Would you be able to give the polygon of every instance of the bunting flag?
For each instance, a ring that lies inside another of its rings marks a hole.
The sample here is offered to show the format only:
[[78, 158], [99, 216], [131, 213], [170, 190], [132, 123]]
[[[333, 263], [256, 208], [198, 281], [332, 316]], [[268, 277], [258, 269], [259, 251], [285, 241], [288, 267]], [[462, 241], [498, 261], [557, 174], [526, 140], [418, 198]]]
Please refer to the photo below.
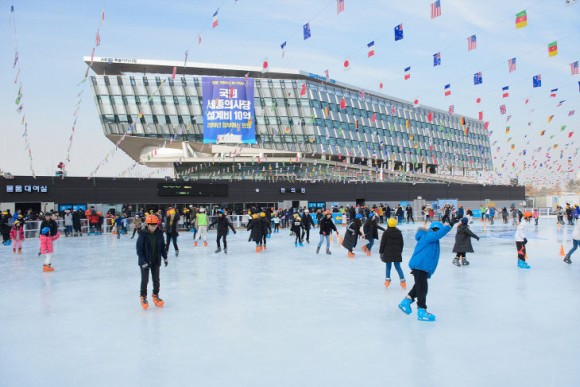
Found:
[[311, 37], [311, 32], [310, 28], [309, 23], [307, 23], [303, 25], [303, 39], [306, 40]]
[[285, 53], [285, 49], [287, 42], [285, 41], [280, 45], [282, 52], [282, 58], [284, 58]]
[[579, 73], [579, 61], [576, 61], [570, 64], [571, 75], [578, 75]]
[[535, 75], [533, 78], [533, 87], [536, 88], [541, 87], [542, 83], [541, 82], [541, 75]]
[[481, 121], [483, 120], [483, 111], [479, 111], [481, 112], [478, 112], [478, 120]]
[[558, 53], [557, 41], [555, 41], [548, 44], [548, 51], [549, 57], [552, 57], [557, 55]]
[[516, 14], [516, 19], [515, 21], [516, 29], [522, 28], [527, 26], [527, 14], [525, 10], [522, 11]]
[[440, 66], [441, 64], [441, 56], [440, 52], [436, 52], [438, 53], [433, 54], [433, 66]]
[[102, 9], [101, 14], [101, 25], [104, 25], [105, 19], [105, 11], [106, 10]]
[[404, 36], [403, 29], [403, 24], [398, 24], [394, 29], [394, 33], [395, 41], [397, 41], [402, 40]]
[[509, 86], [506, 86], [502, 88], [502, 98], [506, 98], [509, 97]]
[[437, 17], [441, 16], [441, 5], [440, 0], [438, 0], [431, 4], [431, 19], [437, 18]]
[[213, 15], [212, 28], [216, 28], [219, 24], [218, 16], [219, 8], [218, 8]]
[[477, 85], [482, 84], [482, 72], [478, 72], [474, 74], [474, 85]]
[[552, 89], [550, 93], [550, 97], [555, 98], [557, 95], [558, 88], [554, 89]]
[[515, 57], [508, 60], [508, 72], [510, 73], [516, 71], [516, 59]]
[[406, 67], [404, 70], [404, 79], [406, 80], [410, 79], [411, 76], [410, 71], [411, 67]]
[[509, 134], [511, 127], [509, 126], [507, 126], [505, 130], [505, 134]]
[[554, 115], [550, 115], [548, 118], [548, 123], [551, 123], [552, 119], [553, 119]]
[[444, 86], [444, 96], [447, 96], [451, 95], [451, 86], [452, 85], [448, 84]]
[[368, 56], [369, 58], [375, 55], [374, 46], [374, 41], [372, 41], [367, 44], [368, 50], [367, 58]]
[[330, 81], [329, 70], [330, 69], [326, 69], [324, 72], [325, 74], [325, 78], [326, 82], [329, 82]]
[[306, 83], [303, 83], [301, 87], [300, 94], [300, 96], [305, 96], [307, 91], [307, 88]]
[[176, 77], [177, 70], [177, 66], [174, 66], [173, 69], [171, 77], [172, 80], [173, 78], [173, 81]]
[[451, 115], [455, 114], [454, 113], [454, 105], [450, 105], [448, 110], [448, 114]]
[[500, 114], [505, 115], [506, 113], [506, 106], [502, 104], [501, 106], [500, 104]]
[[476, 49], [477, 47], [477, 42], [476, 35], [473, 35], [467, 38], [468, 47], [468, 51], [471, 51]]
[[198, 34], [198, 45], [201, 45], [202, 43], [202, 35], [200, 34]]
[[343, 68], [346, 70], [350, 70], [350, 63], [349, 59], [345, 59], [343, 63]]
[[460, 117], [460, 124], [461, 126], [465, 126], [466, 122], [465, 117]]
[[428, 122], [432, 122], [433, 120], [433, 112], [429, 112], [427, 117], [428, 121]]
[[262, 65], [261, 69], [262, 73], [267, 72], [269, 69], [269, 63], [268, 58], [265, 58], [262, 63]]
[[481, 103], [481, 99], [482, 98], [478, 97], [476, 99], [476, 104], [480, 104]]
[[96, 47], [100, 46], [101, 41], [100, 34], [99, 30], [97, 30], [95, 39], [96, 43]]
[[344, 12], [344, 0], [337, 0], [337, 15], [343, 12]]

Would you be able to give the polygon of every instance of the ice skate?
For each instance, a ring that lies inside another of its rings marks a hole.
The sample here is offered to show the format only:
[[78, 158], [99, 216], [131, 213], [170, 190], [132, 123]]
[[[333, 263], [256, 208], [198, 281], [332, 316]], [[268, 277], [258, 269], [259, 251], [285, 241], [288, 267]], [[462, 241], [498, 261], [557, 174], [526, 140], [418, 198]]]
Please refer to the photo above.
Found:
[[18, 254], [22, 254], [22, 250], [20, 247], [18, 250]]
[[54, 270], [51, 265], [43, 265], [43, 272], [53, 272]]
[[462, 263], [463, 266], [468, 266], [470, 263], [467, 259], [463, 258], [461, 263]]
[[208, 242], [206, 241], [203, 242], [204, 247], [207, 247], [208, 246]]
[[347, 255], [349, 259], [350, 258], [354, 258], [355, 256], [355, 254], [353, 252], [349, 251]]
[[410, 298], [405, 297], [401, 302], [398, 307], [406, 314], [408, 315], [412, 313], [411, 305], [412, 301]]
[[367, 256], [371, 256], [371, 251], [367, 249], [366, 254]]
[[13, 254], [16, 254], [16, 250], [17, 249], [13, 248]]
[[180, 256], [179, 255], [179, 250], [175, 250], [176, 257]]
[[198, 242], [196, 241], [194, 241], [194, 247], [197, 247], [198, 246]]
[[316, 254], [319, 254], [320, 248], [321, 247], [317, 247], [316, 252]]
[[226, 253], [227, 255], [227, 248], [225, 248], [223, 250], [225, 255]]
[[457, 257], [455, 257], [452, 262], [455, 266], [460, 267], [461, 265], [459, 261], [459, 258]]
[[257, 246], [256, 249], [256, 253], [260, 253], [262, 250], [262, 246]]
[[140, 296], [140, 303], [141, 305], [144, 310], [147, 310], [148, 306], [148, 302], [146, 297], [144, 296]]
[[386, 288], [388, 288], [389, 287], [391, 283], [391, 279], [390, 278], [386, 278], [384, 282], [385, 289]]
[[367, 253], [368, 256], [368, 251], [369, 251], [367, 247], [365, 246], [367, 245], [363, 246], [362, 247], [363, 252]]
[[215, 253], [220, 253], [222, 250], [219, 246], [214, 252]]
[[298, 247], [298, 242], [295, 242], [295, 247]]
[[327, 248], [326, 253], [327, 255], [331, 255], [332, 254], [330, 250], [328, 249]]
[[518, 267], [522, 269], [530, 269], [531, 267], [531, 266], [527, 264], [524, 260], [518, 260]]
[[400, 281], [400, 285], [402, 289], [406, 289], [406, 281], [405, 279], [401, 279]]
[[566, 254], [563, 260], [565, 263], [570, 264], [572, 263], [571, 258], [570, 260], [570, 255]]
[[164, 301], [157, 296], [159, 295], [154, 294], [152, 295], [153, 301], [156, 307], [162, 308], [164, 305]]
[[426, 309], [420, 308], [418, 308], [417, 317], [418, 320], [420, 321], [424, 321], [433, 322], [436, 320], [436, 316], [432, 314], [427, 312]]
[[301, 247], [305, 246], [303, 244], [303, 243], [304, 242], [300, 242], [297, 244]]

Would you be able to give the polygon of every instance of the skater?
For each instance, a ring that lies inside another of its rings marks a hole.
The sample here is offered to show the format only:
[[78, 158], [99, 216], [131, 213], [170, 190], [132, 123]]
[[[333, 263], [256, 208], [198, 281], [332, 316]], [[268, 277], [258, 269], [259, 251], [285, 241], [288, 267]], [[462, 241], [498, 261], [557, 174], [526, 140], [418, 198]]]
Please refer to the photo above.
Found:
[[328, 210], [324, 212], [324, 218], [320, 218], [319, 227], [320, 240], [316, 252], [318, 254], [323, 243], [326, 239], [326, 254], [331, 255], [330, 248], [330, 234], [332, 230], [336, 233], [338, 239], [339, 234], [337, 229], [332, 219], [332, 213]]
[[309, 213], [309, 209], [305, 209], [304, 212], [302, 219], [302, 225], [303, 229], [301, 239], [303, 240], [305, 239], [307, 243], [309, 243], [310, 229], [315, 226], [314, 222], [312, 218]]
[[353, 251], [356, 246], [359, 237], [364, 240], [364, 234], [360, 231], [361, 225], [362, 214], [356, 214], [354, 218], [347, 226], [343, 240], [342, 244], [348, 251], [347, 257], [352, 258], [356, 255]]
[[216, 238], [217, 245], [217, 249], [214, 253], [218, 253], [222, 251], [220, 241], [223, 237], [223, 242], [224, 248], [223, 250], [226, 255], [227, 253], [227, 236], [230, 227], [234, 234], [236, 234], [236, 230], [231, 222], [225, 214], [223, 209], [218, 210], [218, 217], [208, 226], [208, 230], [212, 228], [213, 226], [217, 224], [217, 240]]
[[163, 232], [158, 228], [158, 219], [156, 215], [148, 215], [145, 222], [147, 226], [145, 230], [139, 231], [138, 238], [136, 244], [138, 259], [138, 263], [141, 272], [140, 303], [143, 309], [148, 309], [147, 292], [147, 287], [149, 279], [149, 273], [150, 271], [153, 283], [153, 292], [152, 296], [154, 304], [158, 307], [164, 307], [164, 301], [159, 298], [160, 282], [159, 275], [162, 257], [166, 268], [168, 264], [167, 253], [163, 236]]
[[51, 261], [52, 255], [54, 251], [53, 246], [53, 242], [58, 239], [60, 235], [58, 232], [54, 235], [50, 235], [51, 231], [50, 227], [45, 227], [41, 229], [40, 242], [40, 254], [45, 255], [45, 261], [43, 265], [43, 272], [54, 272], [54, 269], [51, 265]]
[[508, 211], [506, 207], [503, 207], [502, 212], [502, 219], [504, 224], [508, 224], [508, 219], [509, 215]]
[[194, 233], [194, 247], [197, 247], [198, 242], [195, 237], [199, 232], [199, 240], [203, 240], [204, 247], [207, 247], [208, 243], [207, 242], [207, 233], [208, 217], [205, 208], [200, 208], [199, 212], [196, 214], [196, 218], [194, 222], [194, 227], [196, 231]]
[[123, 231], [123, 220], [125, 220], [121, 217], [120, 213], [117, 213], [113, 221], [114, 223], [114, 227], [116, 231], [117, 237], [117, 239], [120, 239], [120, 236]]
[[455, 219], [451, 218], [448, 225], [444, 225], [439, 222], [432, 222], [429, 229], [422, 228], [418, 230], [415, 236], [417, 243], [410, 261], [409, 266], [415, 279], [415, 284], [407, 296], [400, 302], [399, 307], [404, 313], [408, 314], [412, 313], [411, 304], [417, 299], [418, 310], [417, 313], [419, 321], [436, 321], [435, 315], [427, 312], [426, 298], [428, 290], [428, 280], [434, 273], [437, 267], [440, 254], [440, 244], [439, 240], [449, 233], [456, 221]]
[[2, 235], [4, 245], [8, 245], [11, 243], [10, 236], [11, 226], [10, 228], [9, 222], [11, 218], [8, 211], [3, 211], [2, 213], [2, 217], [0, 221], [0, 231]]
[[72, 215], [72, 219], [74, 232], [73, 236], [75, 237], [78, 236], [82, 236], [81, 221], [82, 213], [80, 209], [76, 211], [73, 211]]
[[10, 232], [10, 238], [12, 242], [13, 252], [15, 254], [22, 254], [22, 244], [25, 239], [24, 234], [24, 230], [20, 221], [16, 220], [14, 223], [12, 228]]
[[178, 223], [180, 218], [175, 209], [171, 208], [168, 212], [165, 223], [166, 243], [166, 251], [169, 252], [170, 242], [173, 241], [173, 246], [175, 251], [176, 257], [179, 256], [179, 248], [177, 244], [177, 237], [179, 236], [178, 229]]
[[252, 219], [248, 222], [247, 230], [250, 231], [251, 229], [250, 236], [248, 242], [253, 240], [256, 244], [256, 252], [259, 253], [262, 251], [262, 225], [261, 221], [258, 217], [258, 214], [255, 213], [251, 215]]
[[266, 213], [262, 211], [259, 216], [261, 222], [262, 228], [262, 237], [263, 249], [266, 250], [267, 248], [267, 239], [270, 235], [272, 231], [271, 230], [271, 222], [266, 215]]
[[274, 233], [279, 233], [280, 225], [280, 221], [281, 223], [279, 216], [278, 218], [278, 214], [274, 214], [276, 215], [272, 218], [272, 222], [274, 223]]
[[406, 209], [407, 223], [415, 223], [413, 216], [413, 208], [409, 205], [411, 204], [407, 204]]
[[302, 234], [303, 226], [303, 225], [301, 217], [296, 214], [292, 223], [291, 230], [291, 231], [295, 237], [295, 247], [302, 246], [303, 246]]
[[516, 246], [518, 259], [518, 267], [522, 269], [530, 269], [531, 267], [526, 262], [526, 249], [525, 245], [527, 244], [527, 240], [525, 230], [525, 226], [521, 219], [518, 223], [515, 235]]
[[535, 222], [535, 226], [538, 226], [539, 216], [539, 211], [536, 207], [533, 211], [533, 218]]
[[386, 275], [384, 284], [387, 289], [390, 286], [391, 282], [390, 274], [392, 265], [394, 265], [400, 279], [400, 286], [404, 289], [406, 289], [406, 280], [403, 272], [401, 268], [402, 254], [404, 243], [403, 237], [401, 231], [396, 227], [397, 223], [396, 219], [388, 219], [387, 223], [388, 227], [386, 231], [382, 235], [379, 252], [381, 261], [386, 264]]
[[466, 266], [469, 265], [469, 261], [467, 261], [466, 256], [466, 252], [474, 252], [471, 242], [471, 238], [475, 238], [479, 241], [479, 237], [471, 231], [468, 225], [468, 219], [465, 217], [461, 219], [461, 224], [458, 226], [457, 231], [455, 238], [455, 244], [452, 251], [457, 254], [453, 260], [452, 263], [456, 266], [460, 267], [462, 265]]
[[142, 221], [140, 216], [139, 215], [135, 215], [135, 217], [132, 223], [133, 223], [133, 233], [131, 239], [133, 239], [136, 233], [137, 233], [141, 230], [143, 222]]
[[572, 262], [571, 259], [571, 255], [575, 252], [578, 247], [580, 247], [580, 222], [579, 218], [580, 216], [577, 212], [576, 216], [576, 220], [575, 225], [572, 236], [573, 247], [572, 248], [565, 256], [563, 261], [569, 264], [573, 263]]
[[71, 211], [67, 209], [65, 212], [64, 220], [65, 232], [65, 237], [72, 236], [73, 234], [73, 215], [69, 212]]
[[361, 248], [366, 253], [367, 257], [371, 255], [371, 249], [374, 244], [375, 239], [378, 239], [378, 229], [382, 230], [384, 233], [385, 229], [377, 224], [377, 216], [372, 212], [370, 216], [363, 226], [363, 230], [367, 244]]

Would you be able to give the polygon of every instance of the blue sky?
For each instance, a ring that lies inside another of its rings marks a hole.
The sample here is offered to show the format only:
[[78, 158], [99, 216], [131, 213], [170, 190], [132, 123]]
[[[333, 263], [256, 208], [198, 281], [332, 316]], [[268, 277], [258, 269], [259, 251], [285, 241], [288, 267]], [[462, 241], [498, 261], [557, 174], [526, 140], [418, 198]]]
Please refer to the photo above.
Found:
[[[58, 1], [2, 1], [0, 24], [0, 69], [2, 132], [2, 155], [0, 169], [16, 174], [29, 174], [28, 159], [24, 149], [22, 118], [16, 111], [15, 100], [19, 89], [15, 83], [13, 26], [9, 22], [10, 6], [14, 4], [24, 106], [35, 170], [38, 175], [53, 174], [57, 164], [66, 157], [79, 92], [84, 88], [68, 172], [76, 176], [87, 176], [115, 146], [103, 136], [89, 85], [77, 86], [85, 70], [82, 57], [90, 54], [99, 27], [102, 45], [96, 49], [96, 56], [169, 60], [183, 60], [185, 51], [189, 50], [189, 61], [257, 66], [267, 57], [271, 67], [296, 68], [320, 74], [328, 69], [332, 78], [370, 90], [379, 91], [379, 83], [384, 82], [383, 93], [411, 101], [417, 98], [422, 105], [445, 110], [453, 103], [456, 114], [477, 117], [480, 110], [490, 125], [494, 165], [504, 178], [517, 175], [521, 182], [548, 183], [573, 176], [560, 171], [579, 169], [580, 163], [577, 153], [580, 110], [579, 76], [570, 74], [570, 63], [580, 59], [580, 4], [565, 7], [565, 0], [511, 1], [442, 0], [442, 17], [430, 20], [430, 0], [416, 0], [412, 2], [367, 0], [363, 1], [345, 0], [345, 11], [337, 16], [335, 0], [319, 1], [296, 0], [270, 1], [261, 0], [191, 1]], [[99, 169], [98, 176], [117, 176], [134, 163], [120, 151], [109, 162]], [[527, 10], [528, 27], [515, 30], [515, 13]], [[395, 43], [393, 28], [402, 22], [405, 38]], [[547, 44], [557, 40], [559, 55], [549, 58]], [[468, 52], [466, 37], [477, 35], [477, 49]], [[305, 41], [302, 37], [302, 25], [310, 22], [312, 37]], [[508, 74], [507, 59], [517, 57], [517, 71]], [[543, 87], [532, 89], [532, 76], [541, 73]], [[212, 15], [219, 7], [219, 27], [211, 29]], [[375, 40], [375, 56], [367, 59], [367, 44]], [[432, 55], [441, 51], [442, 65], [434, 68]], [[473, 74], [482, 71], [483, 85], [473, 85]], [[451, 83], [452, 95], [444, 98], [443, 86]], [[404, 81], [404, 68], [411, 66], [411, 79]], [[346, 72], [341, 65], [348, 57], [352, 68]], [[503, 86], [509, 86], [510, 97], [502, 98]], [[100, 13], [105, 8], [105, 24], [100, 26]], [[507, 114], [501, 116], [499, 107], [506, 104]], [[285, 41], [287, 45], [282, 59], [280, 44]], [[550, 97], [550, 89], [559, 90], [555, 98]], [[197, 35], [202, 33], [202, 45], [197, 45]], [[550, 155], [549, 168], [542, 166]], [[568, 117], [569, 110], [576, 110], [575, 116]], [[140, 174], [150, 173], [143, 167]]]

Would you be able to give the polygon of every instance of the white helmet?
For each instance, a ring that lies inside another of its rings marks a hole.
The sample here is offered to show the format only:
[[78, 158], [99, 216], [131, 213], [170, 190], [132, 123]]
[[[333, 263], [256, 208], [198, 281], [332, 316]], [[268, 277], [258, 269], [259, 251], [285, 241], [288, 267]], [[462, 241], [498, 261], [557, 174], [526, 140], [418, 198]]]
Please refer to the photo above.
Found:
[[309, 211], [310, 210], [306, 209], [305, 208], [304, 213], [309, 213]]
[[205, 213], [206, 209], [205, 211], [205, 208], [201, 207], [199, 211], [202, 213]]

